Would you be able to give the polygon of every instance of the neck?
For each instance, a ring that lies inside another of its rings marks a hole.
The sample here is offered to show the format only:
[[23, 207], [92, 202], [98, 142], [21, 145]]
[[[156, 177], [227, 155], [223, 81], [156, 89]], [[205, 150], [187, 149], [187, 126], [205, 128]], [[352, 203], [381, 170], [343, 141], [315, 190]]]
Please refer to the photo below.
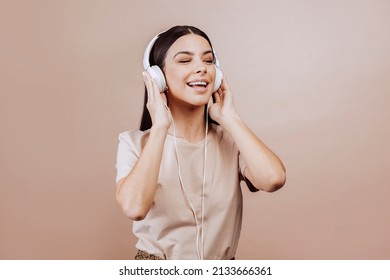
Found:
[[[197, 143], [201, 141], [205, 138], [205, 129], [206, 121], [204, 117], [204, 106], [193, 108], [185, 108], [177, 106], [170, 107], [170, 110], [174, 121], [175, 131], [176, 137], [185, 139], [191, 143]], [[168, 133], [173, 134], [173, 125], [172, 124]]]

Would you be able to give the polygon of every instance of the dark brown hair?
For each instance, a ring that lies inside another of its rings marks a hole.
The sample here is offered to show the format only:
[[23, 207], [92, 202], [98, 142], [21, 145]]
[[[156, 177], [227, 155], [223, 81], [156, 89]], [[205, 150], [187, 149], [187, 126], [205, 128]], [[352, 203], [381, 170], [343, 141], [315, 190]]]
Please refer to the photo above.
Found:
[[[177, 39], [181, 37], [189, 34], [193, 34], [198, 35], [206, 39], [212, 49], [212, 44], [208, 37], [204, 32], [197, 28], [192, 26], [183, 25], [181, 26], [175, 26], [164, 32], [159, 35], [152, 48], [150, 52], [149, 59], [150, 65], [157, 65], [162, 71], [164, 68], [164, 64], [166, 57], [168, 51], [171, 46]], [[145, 93], [143, 111], [141, 119], [140, 130], [144, 131], [149, 129], [152, 125], [151, 117], [146, 105], [148, 101], [146, 86], [145, 88]], [[214, 123], [216, 123], [210, 119], [208, 120]]]

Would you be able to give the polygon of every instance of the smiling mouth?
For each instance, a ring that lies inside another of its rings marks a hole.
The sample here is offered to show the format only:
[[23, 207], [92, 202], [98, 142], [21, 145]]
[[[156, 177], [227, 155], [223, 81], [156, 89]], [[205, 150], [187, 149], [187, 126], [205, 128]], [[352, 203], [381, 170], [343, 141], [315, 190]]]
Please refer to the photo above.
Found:
[[206, 88], [208, 84], [207, 82], [203, 81], [192, 81], [186, 84], [191, 87], [202, 87]]

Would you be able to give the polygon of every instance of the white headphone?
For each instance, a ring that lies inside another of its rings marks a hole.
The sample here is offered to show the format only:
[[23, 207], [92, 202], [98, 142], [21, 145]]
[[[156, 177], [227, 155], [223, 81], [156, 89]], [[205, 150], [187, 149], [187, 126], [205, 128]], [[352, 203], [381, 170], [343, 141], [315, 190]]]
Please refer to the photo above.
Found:
[[[204, 145], [204, 163], [201, 198], [201, 223], [198, 222], [198, 217], [184, 185], [181, 173], [179, 152], [177, 145], [175, 124], [171, 114], [170, 115], [171, 121], [172, 121], [174, 137], [174, 143], [178, 168], [178, 172], [180, 184], [194, 217], [196, 228], [196, 248], [198, 259], [204, 259], [204, 227], [205, 203], [204, 199], [207, 163], [207, 153], [208, 131], [208, 117], [206, 117], [206, 121]], [[165, 91], [167, 87], [164, 75], [161, 69], [156, 65], [151, 66], [149, 60], [152, 47], [161, 34], [165, 32], [165, 30], [154, 37], [147, 46], [144, 53], [143, 65], [146, 72], [148, 72], [155, 81], [160, 92]], [[223, 76], [222, 72], [219, 68], [219, 62], [214, 49], [212, 49], [214, 57], [214, 63], [216, 71], [213, 92], [217, 91], [221, 85]], [[210, 99], [207, 105], [206, 111], [208, 112], [209, 106], [211, 99]], [[168, 106], [165, 104], [168, 111], [170, 111]]]
[[[197, 255], [199, 260], [204, 260], [204, 227], [205, 205], [205, 185], [206, 181], [207, 159], [207, 153], [208, 131], [208, 118], [206, 118], [205, 136], [204, 143], [204, 157], [203, 176], [201, 194], [201, 225], [198, 221], [198, 216], [192, 203], [189, 196], [184, 184], [181, 173], [179, 152], [178, 150], [176, 133], [175, 124], [172, 116], [170, 113], [171, 122], [172, 120], [174, 139], [174, 143], [177, 162], [178, 168], [178, 174], [181, 187], [184, 194], [192, 212], [194, 219], [196, 227], [196, 247]], [[211, 99], [210, 99], [207, 105], [207, 112], [209, 107]], [[165, 105], [168, 111], [170, 111], [169, 106]]]
[[[166, 32], [165, 30], [154, 37], [147, 46], [144, 53], [143, 64], [144, 70], [147, 71], [156, 82], [159, 90], [161, 92], [165, 91], [167, 87], [165, 78], [163, 72], [157, 65], [153, 65], [151, 66], [149, 61], [150, 59], [150, 53], [153, 46], [155, 42], [159, 37], [162, 33]], [[216, 74], [214, 84], [213, 92], [216, 92], [221, 85], [223, 76], [222, 72], [219, 68], [219, 62], [215, 52], [214, 49], [212, 49], [214, 57], [214, 63], [216, 71]]]

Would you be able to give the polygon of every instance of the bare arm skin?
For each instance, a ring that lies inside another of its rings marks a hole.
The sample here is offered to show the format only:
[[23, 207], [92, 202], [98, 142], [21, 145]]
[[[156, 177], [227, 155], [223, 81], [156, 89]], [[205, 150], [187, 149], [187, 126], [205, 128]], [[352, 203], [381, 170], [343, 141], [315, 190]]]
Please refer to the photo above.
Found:
[[154, 197], [157, 187], [157, 183], [164, 145], [170, 124], [170, 120], [165, 106], [166, 100], [165, 94], [158, 91], [156, 83], [152, 79], [149, 74], [145, 73], [143, 75], [148, 94], [148, 100], [147, 107], [151, 115], [153, 124], [147, 141], [141, 152], [140, 156], [135, 165], [127, 177], [121, 179], [117, 185], [116, 198], [126, 216], [133, 220], [140, 220], [144, 219], [153, 203]]
[[224, 79], [220, 88], [214, 95], [215, 99], [215, 103], [210, 108], [209, 113], [211, 117], [216, 121], [231, 135], [247, 165], [244, 176], [258, 189], [270, 192], [278, 190], [285, 184], [286, 178], [286, 172], [283, 164], [276, 154], [271, 151], [245, 124], [235, 110], [233, 102], [232, 94], [225, 79]]

